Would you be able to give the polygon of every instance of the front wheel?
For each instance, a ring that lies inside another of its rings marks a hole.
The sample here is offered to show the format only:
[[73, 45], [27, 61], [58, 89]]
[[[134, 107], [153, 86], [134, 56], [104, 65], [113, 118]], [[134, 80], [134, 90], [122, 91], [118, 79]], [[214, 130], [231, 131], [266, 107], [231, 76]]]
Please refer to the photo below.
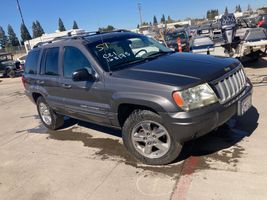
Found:
[[10, 78], [14, 78], [16, 74], [15, 71], [16, 70], [11, 69], [7, 69], [6, 74], [6, 76]]
[[182, 145], [176, 141], [173, 136], [169, 133], [167, 129], [164, 125], [162, 120], [160, 116], [153, 112], [146, 110], [136, 110], [130, 115], [123, 125], [122, 134], [124, 144], [130, 153], [132, 153], [137, 159], [146, 164], [153, 165], [161, 165], [168, 164], [174, 161], [178, 156], [182, 148]]
[[62, 115], [60, 115], [54, 112], [51, 107], [50, 107], [42, 96], [40, 96], [37, 100], [37, 107], [38, 113], [40, 118], [43, 123], [48, 129], [55, 130], [63, 126], [64, 122], [64, 116]]

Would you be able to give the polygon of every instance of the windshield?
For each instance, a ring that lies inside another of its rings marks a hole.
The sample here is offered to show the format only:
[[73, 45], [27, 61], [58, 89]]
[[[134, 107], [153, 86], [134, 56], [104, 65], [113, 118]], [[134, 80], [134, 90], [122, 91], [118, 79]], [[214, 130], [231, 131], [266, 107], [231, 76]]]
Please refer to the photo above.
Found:
[[157, 40], [139, 35], [141, 36], [117, 37], [108, 39], [94, 43], [88, 45], [89, 50], [97, 59], [103, 67], [104, 71], [113, 71], [117, 70], [122, 69], [132, 64], [145, 61], [148, 59], [152, 59], [159, 56], [163, 55], [172, 51], [156, 41]]
[[186, 39], [186, 33], [184, 32], [174, 32], [172, 33], [167, 33], [165, 37], [165, 39], [166, 41], [177, 40], [178, 36], [180, 39]]

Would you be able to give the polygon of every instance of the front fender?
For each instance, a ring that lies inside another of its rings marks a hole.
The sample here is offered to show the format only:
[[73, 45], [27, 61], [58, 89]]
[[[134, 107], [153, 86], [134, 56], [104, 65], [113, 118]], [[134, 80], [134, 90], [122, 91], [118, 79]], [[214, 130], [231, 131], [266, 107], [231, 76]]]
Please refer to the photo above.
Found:
[[174, 110], [178, 111], [177, 110], [177, 106], [172, 102], [171, 96], [170, 95], [169, 99], [158, 95], [136, 92], [130, 92], [132, 93], [126, 92], [117, 92], [119, 93], [115, 93], [112, 97], [112, 102], [111, 104], [112, 112], [117, 113], [119, 105], [124, 104], [131, 104], [148, 107], [154, 110], [159, 113], [162, 112], [170, 112]]

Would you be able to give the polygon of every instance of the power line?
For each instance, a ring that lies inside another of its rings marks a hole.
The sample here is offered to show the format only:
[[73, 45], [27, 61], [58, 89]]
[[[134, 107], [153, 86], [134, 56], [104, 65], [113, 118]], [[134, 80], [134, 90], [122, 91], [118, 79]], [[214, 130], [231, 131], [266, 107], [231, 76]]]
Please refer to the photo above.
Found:
[[143, 23], [142, 18], [142, 8], [141, 3], [138, 3], [138, 8], [140, 19], [140, 25], [141, 27]]
[[[22, 13], [20, 5], [19, 0], [16, 0], [18, 9], [19, 11], [22, 22], [23, 26], [25, 26], [26, 27]], [[29, 48], [31, 48], [29, 41], [28, 42]]]

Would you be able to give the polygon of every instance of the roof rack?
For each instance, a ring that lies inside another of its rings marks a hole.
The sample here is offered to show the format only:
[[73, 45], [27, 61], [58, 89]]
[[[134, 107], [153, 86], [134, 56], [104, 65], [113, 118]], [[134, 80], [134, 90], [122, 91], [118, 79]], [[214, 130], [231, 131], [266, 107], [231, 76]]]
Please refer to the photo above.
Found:
[[54, 38], [48, 41], [42, 42], [40, 42], [33, 46], [33, 48], [36, 48], [42, 46], [46, 44], [50, 44], [56, 42], [69, 39], [84, 39], [86, 37], [93, 35], [104, 34], [108, 33], [123, 32], [130, 32], [129, 30], [123, 29], [116, 29], [118, 30], [108, 31], [101, 31], [103, 32], [98, 31], [84, 32], [84, 33], [72, 35], [70, 31], [67, 36], [63, 36]]

